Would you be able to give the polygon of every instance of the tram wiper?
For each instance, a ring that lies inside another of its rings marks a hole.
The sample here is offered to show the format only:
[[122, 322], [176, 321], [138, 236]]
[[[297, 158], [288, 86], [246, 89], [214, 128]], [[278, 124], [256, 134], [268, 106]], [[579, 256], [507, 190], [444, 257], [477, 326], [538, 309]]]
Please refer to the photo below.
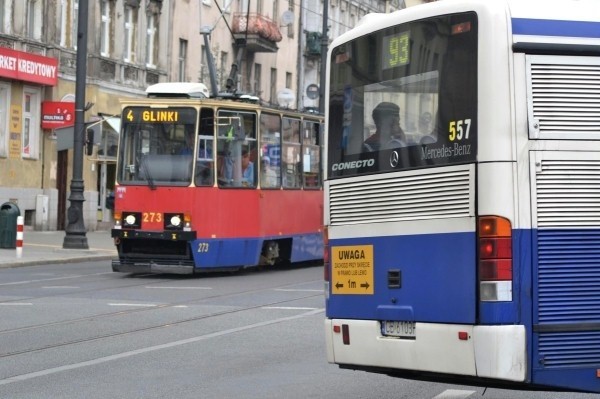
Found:
[[156, 186], [150, 172], [150, 168], [148, 166], [148, 159], [147, 157], [143, 155], [142, 157], [141, 166], [143, 172], [146, 177], [149, 186], [151, 190], [156, 190]]

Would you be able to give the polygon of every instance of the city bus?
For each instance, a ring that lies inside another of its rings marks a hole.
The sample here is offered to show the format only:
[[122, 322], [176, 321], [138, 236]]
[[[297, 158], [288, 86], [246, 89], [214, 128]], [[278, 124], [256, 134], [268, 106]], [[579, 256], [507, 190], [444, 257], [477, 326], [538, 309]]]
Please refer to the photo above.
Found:
[[325, 324], [327, 361], [345, 368], [434, 381], [450, 380], [476, 385], [600, 392], [600, 15], [597, 1], [471, 0], [446, 0], [412, 7], [389, 14], [369, 14], [352, 30], [335, 39], [328, 52], [325, 120], [324, 211], [326, 317]]
[[323, 205], [321, 154], [323, 117], [317, 114], [263, 106], [254, 96], [231, 94], [214, 97], [203, 83], [157, 83], [147, 88], [147, 98], [122, 101], [121, 128], [117, 164], [114, 210], [115, 223], [111, 233], [118, 251], [118, 258], [112, 261], [112, 271], [130, 273], [163, 273], [186, 274], [221, 271], [234, 271], [254, 267], [282, 266], [321, 260], [323, 255], [322, 219]]

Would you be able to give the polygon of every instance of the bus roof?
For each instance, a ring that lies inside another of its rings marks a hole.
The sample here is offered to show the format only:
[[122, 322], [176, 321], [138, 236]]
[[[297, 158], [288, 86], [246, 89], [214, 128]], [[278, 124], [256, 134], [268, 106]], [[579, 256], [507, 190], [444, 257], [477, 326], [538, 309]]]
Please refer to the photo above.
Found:
[[600, 45], [600, 16], [598, 12], [599, 0], [443, 0], [406, 8], [387, 14], [371, 13], [364, 16], [354, 28], [338, 36], [329, 47], [330, 51], [340, 44], [365, 34], [399, 24], [424, 18], [434, 15], [457, 12], [459, 10], [489, 11], [488, 15], [507, 16], [506, 22], [512, 30], [514, 43], [526, 42], [543, 43], [558, 43], [588, 45], [596, 46]]

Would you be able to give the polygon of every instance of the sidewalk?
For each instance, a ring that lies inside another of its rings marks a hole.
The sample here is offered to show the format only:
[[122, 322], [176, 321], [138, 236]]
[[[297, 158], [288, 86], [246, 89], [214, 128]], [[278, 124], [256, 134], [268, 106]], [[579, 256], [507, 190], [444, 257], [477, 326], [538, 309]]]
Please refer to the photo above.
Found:
[[23, 244], [20, 259], [17, 255], [17, 250], [13, 248], [0, 248], [0, 268], [5, 268], [56, 263], [65, 263], [98, 260], [105, 260], [110, 267], [110, 259], [117, 258], [117, 252], [110, 235], [110, 231], [101, 231], [87, 232], [86, 236], [89, 249], [63, 249], [63, 243], [66, 235], [65, 231], [32, 231], [24, 230]]

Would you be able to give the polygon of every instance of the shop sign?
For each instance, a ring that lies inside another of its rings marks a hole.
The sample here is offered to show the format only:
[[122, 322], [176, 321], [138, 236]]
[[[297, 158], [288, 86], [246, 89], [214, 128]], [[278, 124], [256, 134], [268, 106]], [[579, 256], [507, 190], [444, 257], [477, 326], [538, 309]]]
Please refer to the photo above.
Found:
[[52, 86], [57, 85], [58, 79], [58, 60], [54, 58], [13, 50], [8, 48], [0, 47], [0, 77]]
[[62, 102], [44, 101], [42, 104], [42, 123], [41, 125], [42, 129], [51, 129], [68, 127], [74, 125], [74, 114], [75, 102]]

